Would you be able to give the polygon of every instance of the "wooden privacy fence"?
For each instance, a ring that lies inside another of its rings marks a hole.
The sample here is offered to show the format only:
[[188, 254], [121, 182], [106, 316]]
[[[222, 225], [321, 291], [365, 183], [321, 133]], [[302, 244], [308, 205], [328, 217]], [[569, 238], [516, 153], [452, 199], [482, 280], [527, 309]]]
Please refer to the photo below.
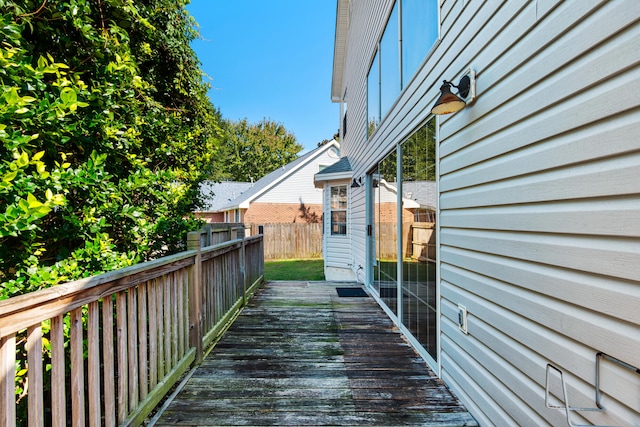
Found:
[[[403, 240], [402, 251], [402, 259], [411, 258], [422, 261], [432, 260], [435, 259], [435, 223], [427, 222], [403, 222], [402, 235]], [[395, 259], [397, 256], [398, 232], [396, 223], [376, 223], [376, 245], [377, 257], [380, 259]]]
[[209, 246], [238, 238], [239, 232], [241, 236], [244, 231], [244, 224], [240, 223], [211, 223], [203, 226], [200, 232], [200, 240], [201, 247]]
[[[0, 426], [14, 427], [19, 419], [31, 426], [140, 425], [187, 369], [202, 360], [202, 351], [219, 335], [263, 280], [264, 265], [262, 235], [201, 247], [202, 232], [188, 234], [188, 250], [178, 254], [9, 299], [0, 302]], [[17, 382], [24, 390], [17, 395]], [[18, 381], [26, 374], [27, 381]]]
[[322, 223], [277, 223], [263, 225], [251, 224], [251, 235], [264, 234], [264, 253], [265, 259], [271, 260], [280, 259], [300, 259], [321, 258], [322, 254]]

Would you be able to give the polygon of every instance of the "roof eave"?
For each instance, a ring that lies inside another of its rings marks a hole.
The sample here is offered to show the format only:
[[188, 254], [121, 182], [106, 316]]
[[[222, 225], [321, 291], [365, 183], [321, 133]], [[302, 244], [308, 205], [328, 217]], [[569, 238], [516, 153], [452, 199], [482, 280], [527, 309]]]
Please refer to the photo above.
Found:
[[336, 27], [334, 43], [333, 71], [332, 78], [331, 98], [332, 102], [339, 102], [343, 101], [342, 85], [342, 81], [345, 57], [346, 45], [347, 41], [349, 0], [337, 0], [336, 21]]
[[350, 180], [353, 175], [353, 171], [347, 171], [343, 172], [340, 172], [323, 174], [314, 176], [314, 184], [316, 188], [322, 188], [326, 182], [342, 180]]
[[[241, 199], [242, 196], [238, 198], [238, 202], [232, 206], [231, 205], [223, 206], [220, 210], [241, 209], [248, 209], [253, 201], [257, 199], [284, 180], [299, 170], [307, 165], [323, 153], [329, 150], [329, 148], [334, 147], [340, 150], [340, 144], [334, 139], [329, 142], [303, 155], [302, 157], [307, 156], [305, 160], [291, 167], [291, 163], [284, 166], [286, 168], [286, 172], [270, 182], [259, 190], [243, 199]], [[273, 171], [259, 180], [260, 181], [275, 171]], [[311, 154], [315, 152], [312, 156]]]

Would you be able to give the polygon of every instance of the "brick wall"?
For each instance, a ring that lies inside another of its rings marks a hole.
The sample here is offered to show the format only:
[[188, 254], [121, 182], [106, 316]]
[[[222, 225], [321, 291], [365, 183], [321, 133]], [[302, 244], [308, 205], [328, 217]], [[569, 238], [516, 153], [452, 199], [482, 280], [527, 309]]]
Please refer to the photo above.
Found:
[[[375, 214], [376, 222], [385, 223], [396, 223], [397, 209], [396, 203], [381, 203], [376, 205], [375, 210]], [[410, 222], [414, 222], [414, 213], [412, 209], [403, 209], [403, 223]]]
[[196, 212], [195, 215], [197, 218], [202, 219], [208, 223], [219, 223], [224, 222], [224, 213], [222, 212]]
[[309, 205], [293, 204], [256, 203], [251, 203], [249, 208], [244, 214], [243, 222], [247, 225], [254, 224], [291, 223], [316, 223], [321, 222], [322, 214], [322, 204], [316, 204]]

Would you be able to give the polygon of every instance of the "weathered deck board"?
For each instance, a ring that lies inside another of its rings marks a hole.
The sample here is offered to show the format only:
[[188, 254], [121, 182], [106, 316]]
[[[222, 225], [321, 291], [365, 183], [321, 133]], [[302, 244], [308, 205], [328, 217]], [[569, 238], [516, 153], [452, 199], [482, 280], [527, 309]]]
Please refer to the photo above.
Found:
[[190, 379], [185, 387], [156, 422], [155, 426], [292, 425], [375, 425], [468, 426], [477, 425], [475, 421], [403, 338], [372, 298], [339, 298], [335, 290], [336, 284], [321, 282], [273, 282], [267, 284], [253, 298], [248, 306]]

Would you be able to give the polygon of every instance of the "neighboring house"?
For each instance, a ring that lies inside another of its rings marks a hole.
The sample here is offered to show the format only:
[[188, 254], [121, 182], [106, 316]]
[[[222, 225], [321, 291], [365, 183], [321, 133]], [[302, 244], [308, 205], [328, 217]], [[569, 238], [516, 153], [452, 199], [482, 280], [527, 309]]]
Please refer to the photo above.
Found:
[[[225, 222], [242, 222], [246, 226], [276, 223], [311, 223], [320, 222], [322, 214], [322, 191], [315, 188], [313, 184], [313, 175], [338, 161], [340, 157], [340, 145], [333, 140], [301, 156], [292, 162], [273, 171], [254, 183], [222, 183], [215, 185], [202, 187], [203, 198], [209, 196], [210, 206], [206, 212], [198, 212], [197, 215], [204, 218], [213, 218]], [[223, 192], [218, 193], [216, 189]]]
[[202, 198], [205, 203], [202, 210], [195, 212], [196, 216], [204, 220], [209, 223], [230, 222], [235, 222], [233, 218], [226, 218], [225, 211], [221, 210], [222, 207], [227, 205], [232, 202], [253, 186], [252, 182], [237, 182], [231, 181], [217, 182], [205, 181], [200, 186], [200, 193]]
[[[316, 174], [315, 185], [325, 188], [325, 260], [332, 274], [363, 283], [434, 370], [467, 407], [482, 426], [553, 426], [584, 424], [640, 426], [640, 2], [636, 0], [595, 1], [525, 0], [493, 1], [447, 0], [338, 0], [331, 100], [341, 103], [341, 169]], [[475, 92], [464, 98], [470, 105], [453, 115], [434, 116], [431, 112], [444, 79], [457, 82], [474, 71], [476, 75]], [[413, 200], [425, 214], [406, 215], [408, 200]], [[426, 180], [437, 189], [435, 200], [427, 196]], [[413, 240], [421, 233], [417, 247], [428, 247], [417, 256]], [[429, 238], [423, 231], [433, 224]]]

